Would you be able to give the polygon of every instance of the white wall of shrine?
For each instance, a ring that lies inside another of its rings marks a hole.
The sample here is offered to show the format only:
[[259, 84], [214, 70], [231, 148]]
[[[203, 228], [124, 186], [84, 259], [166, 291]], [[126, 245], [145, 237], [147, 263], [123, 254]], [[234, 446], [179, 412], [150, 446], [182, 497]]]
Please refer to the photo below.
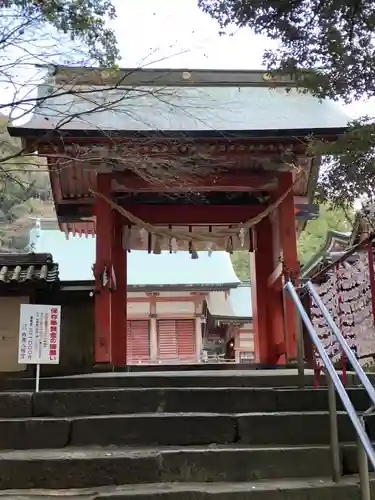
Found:
[[[182, 291], [176, 292], [136, 292], [130, 291], [127, 296], [127, 319], [134, 319], [155, 314], [162, 316], [176, 317], [178, 314], [182, 317], [186, 316], [190, 317], [194, 317], [198, 314], [202, 314], [203, 307], [203, 303], [206, 293], [199, 294], [199, 292], [186, 292]], [[155, 310], [154, 312], [152, 304], [155, 304]]]

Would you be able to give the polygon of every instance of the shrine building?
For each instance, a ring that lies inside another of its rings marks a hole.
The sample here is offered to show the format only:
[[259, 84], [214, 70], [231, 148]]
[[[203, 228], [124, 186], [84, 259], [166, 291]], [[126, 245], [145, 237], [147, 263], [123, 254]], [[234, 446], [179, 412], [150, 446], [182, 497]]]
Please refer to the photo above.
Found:
[[[204, 358], [201, 353], [207, 350], [207, 362], [250, 362], [255, 360], [252, 332], [250, 285], [241, 283], [234, 270], [229, 254], [224, 251], [216, 251], [210, 256], [205, 252], [199, 252], [199, 259], [192, 259], [187, 251], [174, 253], [162, 252], [159, 256], [139, 249], [128, 254], [127, 311], [127, 342], [128, 364], [133, 365], [164, 364], [162, 365], [200, 363]], [[70, 236], [69, 241], [58, 228], [57, 221], [52, 219], [38, 219], [30, 235], [30, 249], [38, 255], [50, 254], [58, 270], [59, 283], [57, 292], [43, 297], [39, 295], [36, 299], [62, 305], [62, 364], [78, 366], [77, 357], [86, 360], [93, 338], [95, 287], [93, 269], [95, 261], [95, 237]], [[226, 345], [233, 339], [233, 359], [226, 359]], [[70, 343], [75, 345], [74, 353], [70, 348]], [[218, 349], [212, 349], [213, 342]]]
[[295, 218], [295, 204], [310, 203], [319, 170], [319, 158], [308, 156], [307, 137], [311, 135], [327, 140], [333, 140], [346, 129], [348, 119], [339, 105], [299, 91], [289, 77], [274, 77], [261, 71], [229, 71], [153, 69], [109, 71], [86, 68], [46, 67], [46, 81], [39, 87], [38, 104], [28, 122], [9, 128], [10, 135], [22, 138], [27, 150], [47, 158], [59, 227], [67, 236], [96, 234], [95, 281], [95, 361], [121, 367], [128, 363], [127, 286], [130, 271], [127, 266], [128, 254], [135, 250], [145, 250], [160, 256], [162, 251], [188, 251], [193, 259], [199, 257], [198, 251], [232, 251], [240, 249], [248, 251], [251, 259], [252, 305], [256, 361], [265, 364], [283, 363], [296, 358], [295, 310], [291, 300], [284, 296], [282, 284], [286, 278], [298, 279], [297, 238], [306, 221]]

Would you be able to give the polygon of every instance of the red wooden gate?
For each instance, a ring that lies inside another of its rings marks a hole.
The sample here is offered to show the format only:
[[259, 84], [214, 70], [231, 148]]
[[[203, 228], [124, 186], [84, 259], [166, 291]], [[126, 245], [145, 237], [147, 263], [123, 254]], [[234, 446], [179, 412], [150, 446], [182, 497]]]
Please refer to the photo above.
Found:
[[158, 351], [158, 359], [166, 361], [168, 360], [172, 361], [176, 360], [177, 356], [177, 342], [175, 322], [174, 320], [157, 320], [157, 329]]
[[179, 359], [188, 361], [189, 360], [196, 360], [197, 356], [196, 351], [196, 321], [193, 319], [188, 319], [184, 320], [182, 319], [180, 320], [176, 320], [177, 344], [178, 348], [178, 355]]
[[127, 323], [127, 360], [128, 364], [132, 364], [150, 361], [150, 337], [149, 320], [129, 320]]
[[178, 319], [174, 320], [158, 320], [157, 324], [158, 344], [158, 360], [173, 361], [179, 360], [192, 361], [196, 361], [196, 340], [195, 325], [196, 323], [194, 319]]

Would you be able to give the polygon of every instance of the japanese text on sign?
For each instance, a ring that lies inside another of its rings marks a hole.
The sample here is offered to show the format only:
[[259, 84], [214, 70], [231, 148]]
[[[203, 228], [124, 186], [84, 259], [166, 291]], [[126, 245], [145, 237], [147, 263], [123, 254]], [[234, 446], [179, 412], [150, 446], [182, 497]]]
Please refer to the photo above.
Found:
[[59, 364], [59, 358], [60, 330], [61, 306], [26, 304], [22, 304], [20, 310], [20, 323], [19, 342], [18, 363], [25, 364]]

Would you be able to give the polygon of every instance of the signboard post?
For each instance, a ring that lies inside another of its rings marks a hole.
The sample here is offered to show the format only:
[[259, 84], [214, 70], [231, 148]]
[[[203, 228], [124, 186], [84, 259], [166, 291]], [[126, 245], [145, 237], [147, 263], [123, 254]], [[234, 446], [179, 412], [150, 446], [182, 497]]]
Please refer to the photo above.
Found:
[[36, 385], [35, 390], [39, 393], [40, 367], [41, 364], [58, 364], [60, 351], [60, 336], [61, 306], [32, 304], [22, 304], [20, 308], [20, 323], [19, 338], [18, 363], [23, 364], [36, 364]]

